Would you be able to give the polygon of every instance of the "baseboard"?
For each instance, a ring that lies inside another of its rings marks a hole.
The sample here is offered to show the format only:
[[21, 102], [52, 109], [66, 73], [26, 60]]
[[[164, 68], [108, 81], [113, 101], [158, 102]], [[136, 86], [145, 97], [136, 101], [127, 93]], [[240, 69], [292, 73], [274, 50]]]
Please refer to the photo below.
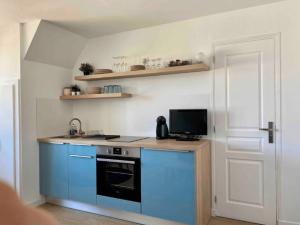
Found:
[[283, 220], [279, 220], [278, 223], [278, 225], [300, 225], [300, 223], [288, 221]]
[[45, 199], [44, 198], [40, 198], [42, 199], [39, 199], [35, 201], [31, 202], [27, 202], [26, 205], [30, 206], [37, 207], [46, 203]]
[[213, 217], [216, 217], [218, 214], [216, 209], [214, 208], [212, 208], [212, 212], [211, 212]]

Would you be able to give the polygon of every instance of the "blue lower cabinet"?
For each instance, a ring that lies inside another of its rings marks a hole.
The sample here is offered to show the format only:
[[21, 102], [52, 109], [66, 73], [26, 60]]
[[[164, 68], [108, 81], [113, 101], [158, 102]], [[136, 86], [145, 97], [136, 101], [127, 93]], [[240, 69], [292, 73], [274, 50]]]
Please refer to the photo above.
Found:
[[98, 196], [97, 199], [97, 204], [100, 206], [111, 208], [124, 211], [128, 211], [136, 213], [141, 213], [141, 204], [137, 202], [130, 201], [103, 196]]
[[193, 152], [182, 152], [158, 150], [146, 149], [142, 149], [141, 156], [141, 174], [142, 186], [141, 190], [142, 196], [142, 214], [192, 225], [196, 224], [196, 206], [195, 157]]
[[70, 145], [68, 158], [69, 156], [69, 199], [75, 201], [87, 203], [96, 205], [97, 200], [96, 187], [97, 186], [96, 181], [96, 147], [90, 146], [80, 146]]
[[40, 143], [40, 152], [39, 150], [40, 158], [40, 193], [45, 196], [54, 198], [63, 199], [68, 199], [68, 145], [64, 144], [54, 144]]

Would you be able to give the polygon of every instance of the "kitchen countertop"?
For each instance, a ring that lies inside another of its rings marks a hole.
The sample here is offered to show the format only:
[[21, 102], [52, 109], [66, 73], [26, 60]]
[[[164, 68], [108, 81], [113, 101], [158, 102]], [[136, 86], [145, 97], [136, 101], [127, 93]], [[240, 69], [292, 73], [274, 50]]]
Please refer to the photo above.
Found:
[[204, 139], [197, 141], [177, 141], [174, 139], [157, 140], [156, 138], [148, 138], [141, 140], [133, 142], [128, 143], [122, 142], [112, 142], [108, 140], [99, 140], [91, 138], [75, 138], [73, 139], [57, 137], [48, 137], [44, 138], [38, 138], [38, 142], [43, 143], [61, 143], [79, 145], [84, 145], [105, 146], [109, 146], [132, 147], [137, 147], [166, 150], [190, 151], [196, 151], [201, 149], [205, 146], [211, 142], [208, 140]]

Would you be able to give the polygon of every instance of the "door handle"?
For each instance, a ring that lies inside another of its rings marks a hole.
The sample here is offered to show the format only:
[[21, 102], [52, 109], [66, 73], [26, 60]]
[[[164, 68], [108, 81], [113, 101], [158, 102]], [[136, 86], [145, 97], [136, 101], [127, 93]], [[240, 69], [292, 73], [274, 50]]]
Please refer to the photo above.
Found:
[[274, 132], [276, 131], [274, 127], [274, 122], [268, 122], [268, 128], [259, 128], [259, 130], [263, 131], [267, 131], [269, 136], [269, 143], [274, 143]]

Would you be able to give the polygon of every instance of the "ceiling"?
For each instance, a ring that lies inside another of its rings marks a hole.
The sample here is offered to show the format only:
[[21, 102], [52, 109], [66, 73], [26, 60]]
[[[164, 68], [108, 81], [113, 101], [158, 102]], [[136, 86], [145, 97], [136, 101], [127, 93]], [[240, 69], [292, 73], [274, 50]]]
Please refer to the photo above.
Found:
[[281, 1], [282, 0], [0, 0], [0, 27], [10, 22], [26, 22], [35, 19], [45, 19], [76, 33], [89, 38], [130, 30], [187, 19], [233, 10]]

